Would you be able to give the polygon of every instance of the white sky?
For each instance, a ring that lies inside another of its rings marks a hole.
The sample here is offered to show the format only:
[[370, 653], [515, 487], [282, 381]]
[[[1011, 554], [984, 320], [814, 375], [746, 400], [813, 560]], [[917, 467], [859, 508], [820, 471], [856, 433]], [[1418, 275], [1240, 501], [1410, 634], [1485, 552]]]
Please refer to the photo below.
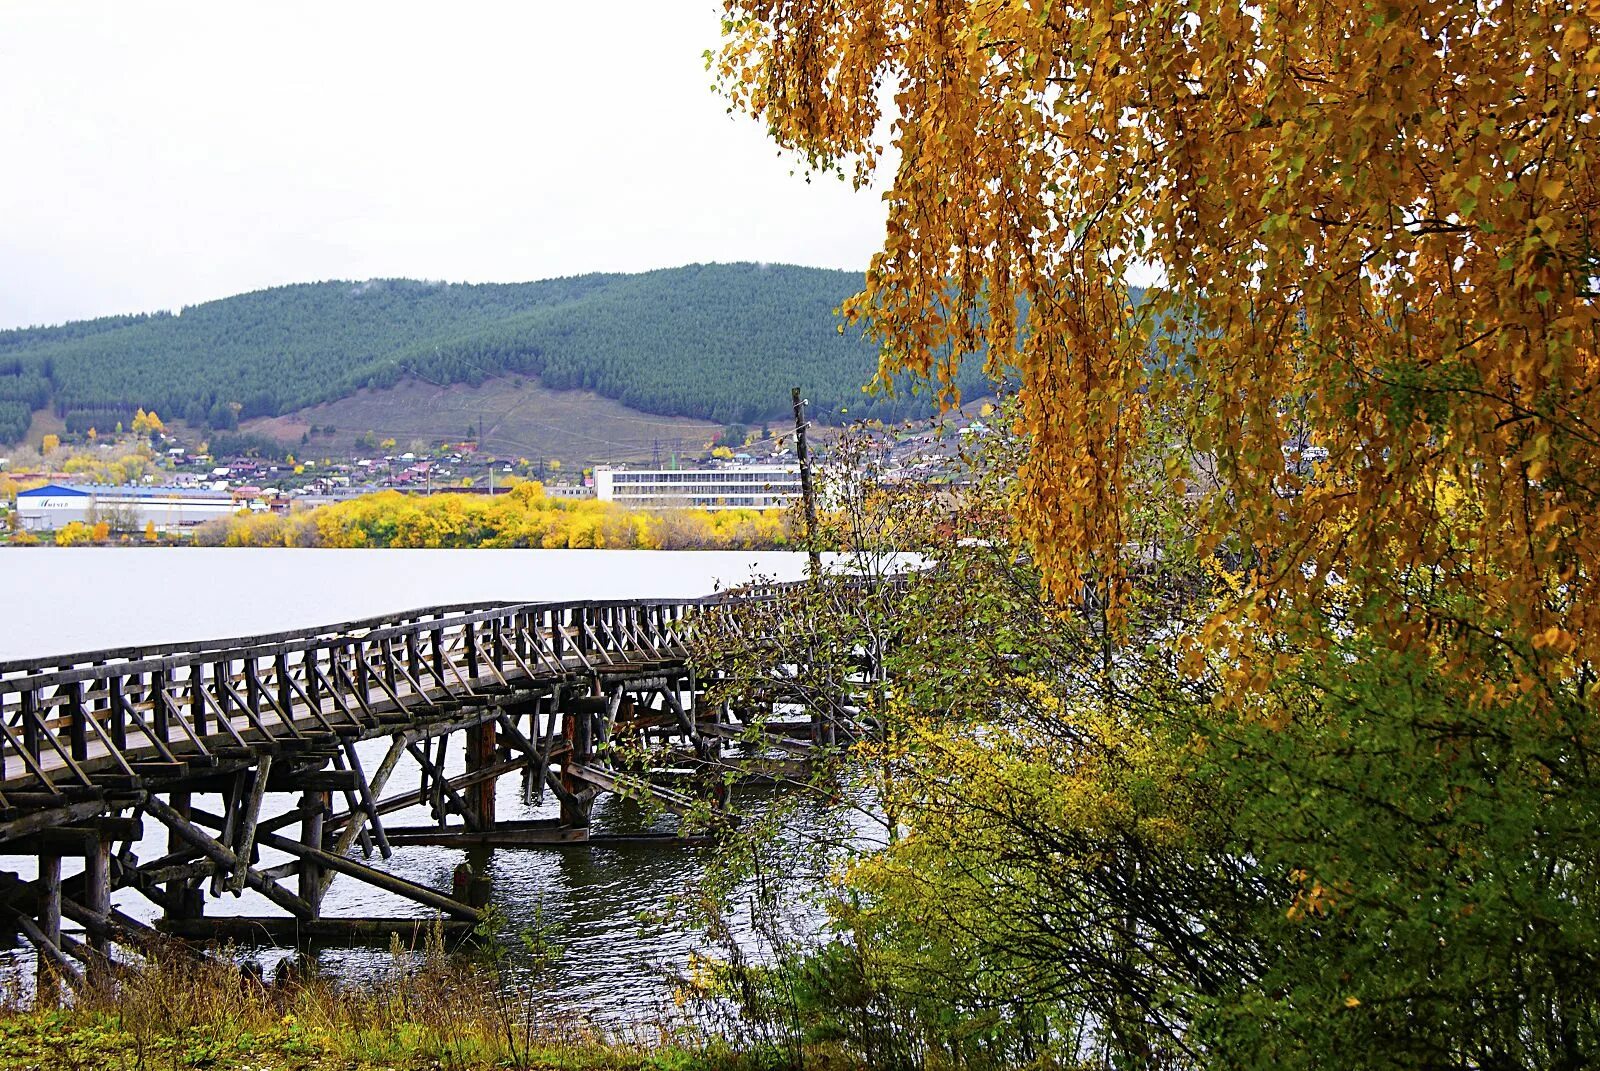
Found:
[[266, 286], [323, 279], [400, 276], [457, 281], [516, 281], [602, 270], [631, 271], [709, 261], [772, 261], [861, 270], [881, 239], [884, 209], [879, 196], [824, 177], [807, 184], [752, 119], [728, 116], [701, 58], [717, 41], [720, 7], [714, 0], [441, 0], [203, 2], [0, 0], [0, 327], [174, 307]]

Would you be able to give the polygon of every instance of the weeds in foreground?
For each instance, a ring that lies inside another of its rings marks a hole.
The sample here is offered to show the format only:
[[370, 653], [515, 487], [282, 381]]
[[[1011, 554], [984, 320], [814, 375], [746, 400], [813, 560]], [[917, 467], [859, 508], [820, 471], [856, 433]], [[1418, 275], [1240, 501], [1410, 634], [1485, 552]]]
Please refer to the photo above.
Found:
[[688, 1043], [662, 1035], [657, 1043], [611, 1038], [559, 1011], [547, 974], [519, 980], [509, 975], [496, 957], [449, 954], [436, 928], [420, 950], [393, 944], [388, 976], [364, 983], [344, 983], [314, 970], [283, 970], [269, 983], [223, 956], [201, 961], [179, 955], [150, 957], [142, 968], [81, 992], [66, 1005], [29, 1007], [15, 1001], [0, 1009], [0, 1071], [378, 1071], [488, 1071], [492, 1069], [569, 1069], [573, 1071], [648, 1068], [679, 1071], [764, 1067], [770, 1063], [759, 1054], [736, 1055], [712, 1042]]

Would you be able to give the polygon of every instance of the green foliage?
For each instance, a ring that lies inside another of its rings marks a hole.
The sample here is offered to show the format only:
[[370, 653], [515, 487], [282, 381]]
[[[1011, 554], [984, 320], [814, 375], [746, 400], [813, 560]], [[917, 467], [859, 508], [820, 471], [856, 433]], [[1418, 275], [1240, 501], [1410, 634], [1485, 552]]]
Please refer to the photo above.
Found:
[[[522, 284], [447, 285], [405, 280], [303, 284], [250, 293], [163, 314], [0, 332], [0, 355], [15, 371], [0, 367], [0, 405], [15, 399], [40, 407], [42, 383], [58, 411], [83, 424], [110, 427], [136, 404], [214, 428], [232, 428], [239, 419], [276, 414], [407, 379], [474, 384], [496, 376], [534, 375], [553, 389], [587, 389], [647, 412], [742, 424], [780, 418], [788, 411], [790, 386], [802, 385], [819, 420], [861, 416], [891, 419], [929, 411], [927, 397], [868, 397], [861, 390], [877, 369], [877, 351], [853, 328], [841, 333], [833, 310], [864, 284], [859, 274], [785, 266], [696, 265], [633, 275], [592, 275]], [[19, 419], [14, 406], [0, 410], [0, 442], [13, 431]], [[974, 394], [984, 388], [975, 370], [963, 383]]]
[[[1572, 694], [1541, 711], [1547, 696], [1486, 705], [1478, 681], [1465, 682], [1438, 661], [1357, 635], [1302, 653], [1274, 688], [1284, 719], [1245, 718], [1211, 727], [1212, 747], [1195, 776], [1211, 778], [1235, 809], [1230, 825], [1235, 844], [1263, 873], [1288, 879], [1280, 897], [1254, 905], [1262, 971], [1253, 986], [1200, 1002], [1202, 1031], [1216, 1049], [1261, 1067], [1308, 1068], [1328, 1065], [1409, 1067], [1456, 1066], [1547, 1068], [1592, 1066], [1600, 1056], [1600, 792], [1584, 700]], [[1486, 642], [1466, 635], [1456, 643], [1468, 649]]]
[[[858, 723], [874, 728], [834, 771], [846, 788], [807, 787], [865, 805], [884, 822], [880, 841], [836, 858], [835, 881], [818, 887], [837, 937], [823, 947], [779, 947], [757, 964], [732, 953], [717, 968], [721, 997], [813, 1044], [826, 1040], [876, 1064], [1007, 1068], [1031, 1064], [1103, 1069], [1582, 1068], [1600, 1064], [1600, 770], [1590, 673], [1562, 675], [1431, 573], [1396, 572], [1412, 604], [1461, 623], [1426, 649], [1397, 645], [1355, 583], [1338, 583], [1318, 611], [1242, 626], [1220, 623], [1214, 609], [1243, 582], [1218, 561], [1186, 552], [1186, 505], [1180, 497], [1140, 493], [1128, 535], [1146, 553], [1120, 622], [1092, 586], [1070, 604], [1055, 603], [1009, 512], [1016, 445], [986, 442], [960, 500], [921, 530], [903, 487], [854, 497], [869, 520], [842, 526], [871, 534], [898, 522], [902, 546], [924, 547], [933, 567], [911, 578], [887, 601], [828, 578], [706, 637], [700, 663], [724, 668], [721, 698], [748, 710], [775, 690], [819, 710], [847, 695]], [[765, 824], [725, 847], [722, 866], [743, 878], [777, 837]], [[889, 688], [861, 675], [862, 653], [882, 651]], [[1243, 673], [1254, 682], [1246, 695], [1230, 685]]]
[[266, 436], [223, 432], [211, 435], [208, 441], [209, 451], [214, 458], [231, 458], [241, 456], [282, 461], [289, 456], [290, 450], [281, 442]]
[[20, 441], [24, 436], [30, 423], [32, 410], [43, 408], [49, 401], [51, 389], [48, 379], [33, 368], [16, 359], [0, 357], [0, 442]]

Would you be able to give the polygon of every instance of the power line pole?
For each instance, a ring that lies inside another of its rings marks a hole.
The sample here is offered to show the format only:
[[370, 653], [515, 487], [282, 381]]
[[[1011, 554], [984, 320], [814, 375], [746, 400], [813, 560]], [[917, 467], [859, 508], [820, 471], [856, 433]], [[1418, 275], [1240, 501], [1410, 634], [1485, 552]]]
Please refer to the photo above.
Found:
[[811, 468], [807, 451], [805, 405], [800, 388], [796, 385], [792, 390], [793, 409], [796, 434], [796, 451], [800, 470], [802, 495], [806, 519], [806, 540], [808, 551], [810, 575], [814, 579], [821, 576], [820, 553], [816, 542], [817, 528], [817, 517]]

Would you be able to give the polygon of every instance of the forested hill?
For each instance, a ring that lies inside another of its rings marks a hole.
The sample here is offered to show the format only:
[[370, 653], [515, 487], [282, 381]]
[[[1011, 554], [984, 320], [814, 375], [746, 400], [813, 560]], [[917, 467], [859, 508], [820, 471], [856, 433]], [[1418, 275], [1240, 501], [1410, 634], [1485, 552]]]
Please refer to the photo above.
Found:
[[[140, 406], [197, 424], [231, 428], [238, 419], [282, 413], [407, 378], [474, 384], [503, 373], [534, 375], [554, 389], [586, 388], [642, 411], [736, 423], [780, 419], [789, 407], [789, 387], [802, 385], [821, 419], [863, 416], [896, 419], [928, 410], [927, 398], [870, 398], [860, 390], [876, 369], [876, 351], [855, 328], [840, 334], [833, 310], [863, 285], [860, 274], [780, 265], [696, 265], [637, 274], [600, 274], [520, 284], [439, 284], [407, 280], [314, 283], [269, 289], [185, 308], [180, 313], [105, 319], [0, 333], [0, 443], [21, 437], [29, 409], [51, 405], [74, 428], [111, 425]], [[975, 374], [967, 389], [982, 390]]]

